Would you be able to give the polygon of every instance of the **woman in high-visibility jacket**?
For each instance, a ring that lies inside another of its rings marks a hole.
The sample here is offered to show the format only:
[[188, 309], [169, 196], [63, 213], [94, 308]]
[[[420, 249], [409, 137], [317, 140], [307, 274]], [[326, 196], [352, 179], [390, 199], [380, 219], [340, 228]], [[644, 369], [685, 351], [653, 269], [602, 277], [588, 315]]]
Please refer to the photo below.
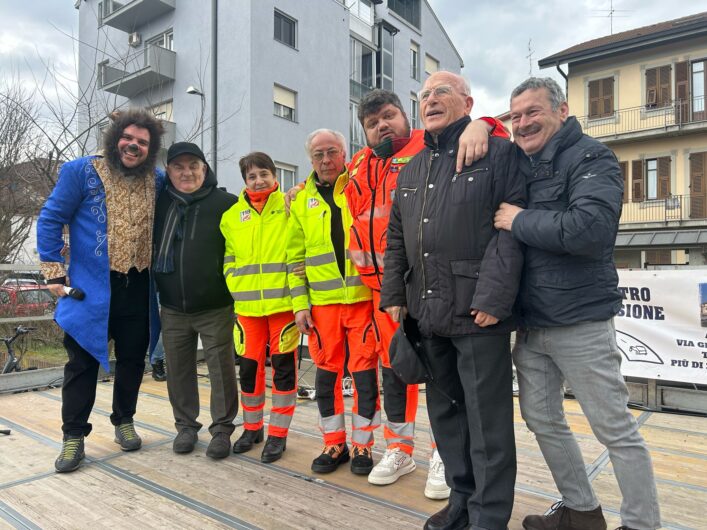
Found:
[[279, 190], [275, 175], [276, 169], [271, 158], [263, 152], [254, 152], [240, 158], [239, 165], [246, 186], [239, 197], [239, 201], [223, 215], [220, 227], [226, 241], [224, 275], [233, 298], [237, 317], [234, 329], [234, 339], [237, 354], [241, 356], [240, 368], [241, 396], [245, 430], [233, 447], [234, 453], [244, 453], [263, 440], [263, 414], [265, 403], [265, 368], [266, 346], [269, 345], [273, 373], [272, 404], [267, 439], [261, 457], [262, 462], [273, 462], [279, 459], [286, 448], [286, 439], [296, 403], [297, 378], [295, 352], [299, 337], [293, 313], [287, 275], [285, 238], [287, 222], [283, 193]]

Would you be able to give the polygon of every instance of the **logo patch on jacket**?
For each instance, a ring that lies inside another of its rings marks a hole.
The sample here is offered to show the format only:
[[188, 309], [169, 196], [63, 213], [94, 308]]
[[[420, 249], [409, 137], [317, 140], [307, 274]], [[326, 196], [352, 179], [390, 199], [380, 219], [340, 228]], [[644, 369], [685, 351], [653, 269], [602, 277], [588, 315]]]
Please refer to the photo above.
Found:
[[318, 199], [314, 198], [309, 198], [308, 201], [308, 208], [310, 209], [318, 207], [319, 205], [320, 204]]
[[249, 209], [245, 210], [240, 213], [240, 218], [241, 222], [251, 221], [251, 210]]
[[405, 157], [393, 158], [392, 163], [395, 164], [399, 164], [403, 165], [408, 163], [413, 157], [414, 156], [409, 156]]

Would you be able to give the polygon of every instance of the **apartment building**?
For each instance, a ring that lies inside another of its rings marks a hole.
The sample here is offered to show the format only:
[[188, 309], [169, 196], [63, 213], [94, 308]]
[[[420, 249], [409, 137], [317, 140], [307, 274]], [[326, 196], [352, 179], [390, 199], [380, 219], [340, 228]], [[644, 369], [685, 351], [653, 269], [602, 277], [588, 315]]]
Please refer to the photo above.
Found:
[[305, 178], [311, 166], [303, 146], [308, 133], [322, 127], [339, 130], [348, 137], [351, 154], [366, 142], [356, 116], [359, 100], [375, 86], [394, 90], [406, 106], [413, 125], [420, 126], [417, 95], [427, 75], [439, 69], [460, 72], [462, 59], [426, 0], [76, 0], [79, 11], [79, 87], [87, 102], [82, 112], [83, 126], [95, 126], [96, 143], [107, 112], [129, 105], [148, 106], [167, 122], [166, 145], [185, 139], [200, 144], [217, 172], [220, 183], [235, 192], [243, 186], [237, 164], [239, 157], [255, 149], [267, 152], [275, 161], [283, 188]]
[[642, 268], [651, 265], [704, 265], [707, 260], [707, 182], [704, 177], [707, 164], [707, 110], [705, 106], [705, 90], [707, 78], [707, 12], [620, 33], [582, 43], [540, 60], [540, 68], [556, 68], [566, 79], [568, 101], [571, 113], [577, 116], [585, 132], [609, 146], [618, 157], [625, 185], [624, 200], [615, 256], [618, 267]]

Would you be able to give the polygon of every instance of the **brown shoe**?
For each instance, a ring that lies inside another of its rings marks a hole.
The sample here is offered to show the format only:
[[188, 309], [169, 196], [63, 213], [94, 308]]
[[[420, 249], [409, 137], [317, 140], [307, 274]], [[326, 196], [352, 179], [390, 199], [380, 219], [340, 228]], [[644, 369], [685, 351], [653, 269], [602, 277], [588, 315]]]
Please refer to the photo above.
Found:
[[571, 509], [565, 506], [564, 502], [560, 501], [553, 505], [547, 515], [530, 515], [524, 518], [522, 523], [524, 530], [606, 530], [607, 526], [600, 506], [590, 511], [580, 511]]

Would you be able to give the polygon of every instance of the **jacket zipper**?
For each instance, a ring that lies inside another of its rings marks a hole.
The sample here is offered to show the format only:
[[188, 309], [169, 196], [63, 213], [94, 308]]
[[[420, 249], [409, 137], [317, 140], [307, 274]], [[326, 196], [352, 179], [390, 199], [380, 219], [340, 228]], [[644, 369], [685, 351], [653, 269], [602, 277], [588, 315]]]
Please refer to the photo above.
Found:
[[422, 226], [425, 213], [426, 199], [431, 168], [432, 160], [438, 156], [437, 149], [436, 149], [431, 152], [425, 180], [422, 205], [418, 231], [418, 246], [419, 258], [421, 266], [423, 293], [423, 298], [426, 288], [426, 280], [424, 258], [423, 253]]
[[[180, 272], [179, 274], [181, 291], [183, 312], [187, 313], [186, 302], [185, 284], [184, 277], [184, 250], [186, 239], [187, 238], [183, 238], [181, 242], [180, 255]], [[188, 217], [189, 209], [187, 208], [184, 215], [185, 233], [188, 226]]]
[[[377, 158], [375, 168], [375, 177], [374, 186], [372, 187], [371, 210], [369, 222], [369, 238], [371, 249], [371, 255], [374, 271], [380, 282], [380, 275], [381, 275], [376, 256], [375, 247], [374, 227], [376, 192], [378, 182], [380, 175], [379, 171], [380, 159]], [[369, 159], [368, 167], [369, 175], [369, 186], [370, 184], [370, 157]]]

